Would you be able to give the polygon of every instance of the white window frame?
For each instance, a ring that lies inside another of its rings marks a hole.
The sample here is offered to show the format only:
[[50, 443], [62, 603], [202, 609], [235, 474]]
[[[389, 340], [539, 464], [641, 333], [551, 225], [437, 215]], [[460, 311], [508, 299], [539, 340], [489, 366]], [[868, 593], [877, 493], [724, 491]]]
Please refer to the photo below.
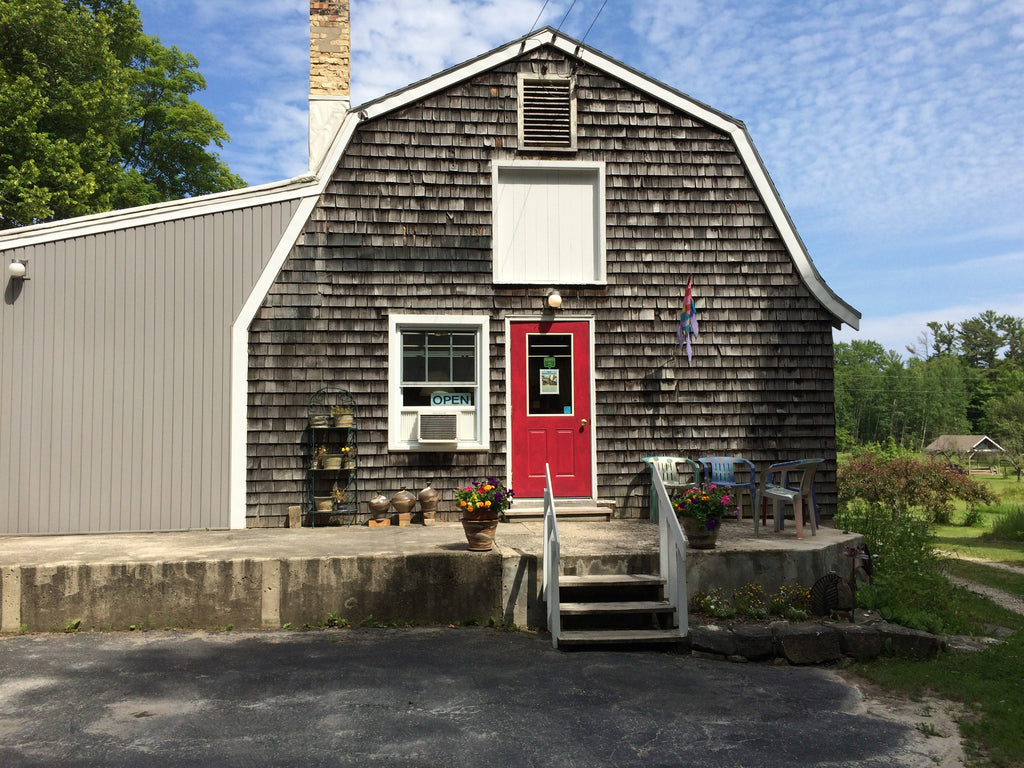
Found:
[[[492, 280], [494, 284], [517, 285], [591, 285], [602, 286], [607, 284], [606, 222], [606, 169], [604, 161], [556, 160], [494, 160], [492, 164]], [[502, 186], [501, 173], [507, 170], [535, 170], [540, 177], [545, 171], [558, 170], [593, 174], [596, 185], [593, 214], [595, 226], [594, 243], [595, 251], [594, 274], [592, 278], [564, 278], [554, 279], [549, 275], [530, 278], [518, 274], [510, 275], [503, 271], [502, 251], [513, 236], [504, 230], [503, 218], [499, 213], [499, 195]]]
[[[388, 450], [393, 451], [411, 451], [440, 452], [489, 450], [490, 357], [489, 335], [490, 319], [489, 315], [393, 314], [388, 317]], [[461, 408], [420, 406], [407, 407], [403, 405], [402, 379], [402, 331], [409, 329], [432, 330], [452, 330], [475, 333], [477, 337], [476, 366], [477, 389], [474, 406]], [[461, 438], [450, 443], [421, 443], [402, 434], [403, 419], [415, 414], [437, 412], [455, 412], [466, 414], [474, 410], [474, 439]]]

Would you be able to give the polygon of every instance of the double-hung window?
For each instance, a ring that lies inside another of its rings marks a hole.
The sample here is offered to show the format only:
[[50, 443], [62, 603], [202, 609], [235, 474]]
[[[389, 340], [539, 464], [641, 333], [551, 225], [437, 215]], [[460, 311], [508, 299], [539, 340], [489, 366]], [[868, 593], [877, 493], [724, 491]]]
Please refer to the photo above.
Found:
[[430, 450], [441, 451], [486, 449], [489, 444], [487, 429], [489, 408], [488, 367], [488, 316], [392, 315], [389, 319], [389, 449], [394, 450]]

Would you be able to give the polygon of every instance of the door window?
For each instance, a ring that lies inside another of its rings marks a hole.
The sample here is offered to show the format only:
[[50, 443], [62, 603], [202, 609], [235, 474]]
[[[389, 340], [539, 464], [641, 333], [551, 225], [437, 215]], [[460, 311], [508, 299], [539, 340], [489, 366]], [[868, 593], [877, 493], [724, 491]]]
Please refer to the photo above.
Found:
[[573, 415], [573, 355], [571, 334], [552, 334], [536, 335], [527, 335], [527, 367], [528, 415]]

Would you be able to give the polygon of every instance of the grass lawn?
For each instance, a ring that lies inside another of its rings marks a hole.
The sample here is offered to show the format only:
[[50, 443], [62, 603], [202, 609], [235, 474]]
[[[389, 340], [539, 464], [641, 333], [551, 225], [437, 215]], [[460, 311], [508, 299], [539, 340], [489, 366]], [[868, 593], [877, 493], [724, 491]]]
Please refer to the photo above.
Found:
[[[949, 587], [950, 591], [945, 603], [949, 608], [948, 625], [975, 625], [994, 635], [994, 625], [1013, 632], [1003, 642], [981, 652], [962, 654], [945, 653], [929, 663], [887, 658], [854, 667], [857, 673], [892, 691], [915, 697], [927, 691], [963, 705], [966, 715], [960, 724], [971, 766], [1024, 767], [1024, 617], [1001, 608], [990, 601], [960, 588]], [[935, 527], [937, 550], [954, 554], [942, 564], [949, 574], [997, 588], [1019, 598], [1024, 598], [1024, 576], [957, 557], [977, 558], [1024, 567], [1024, 541], [998, 541], [991, 538], [992, 522], [1000, 516], [1000, 512], [984, 512], [975, 526], [952, 525]], [[1024, 486], [1013, 479], [983, 478], [1001, 498], [1001, 509], [1024, 505]], [[964, 519], [965, 509], [960, 509], [954, 516], [954, 522]]]

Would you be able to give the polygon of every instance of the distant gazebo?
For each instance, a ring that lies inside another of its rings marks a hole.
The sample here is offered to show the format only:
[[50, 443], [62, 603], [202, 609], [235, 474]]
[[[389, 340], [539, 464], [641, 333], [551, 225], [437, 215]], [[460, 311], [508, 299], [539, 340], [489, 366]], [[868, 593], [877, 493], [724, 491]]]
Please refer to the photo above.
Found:
[[994, 454], [1005, 453], [1004, 449], [986, 435], [942, 435], [925, 448], [925, 452], [941, 454], [950, 458], [954, 456], [967, 457], [969, 472], [974, 457], [978, 455], [990, 456]]

